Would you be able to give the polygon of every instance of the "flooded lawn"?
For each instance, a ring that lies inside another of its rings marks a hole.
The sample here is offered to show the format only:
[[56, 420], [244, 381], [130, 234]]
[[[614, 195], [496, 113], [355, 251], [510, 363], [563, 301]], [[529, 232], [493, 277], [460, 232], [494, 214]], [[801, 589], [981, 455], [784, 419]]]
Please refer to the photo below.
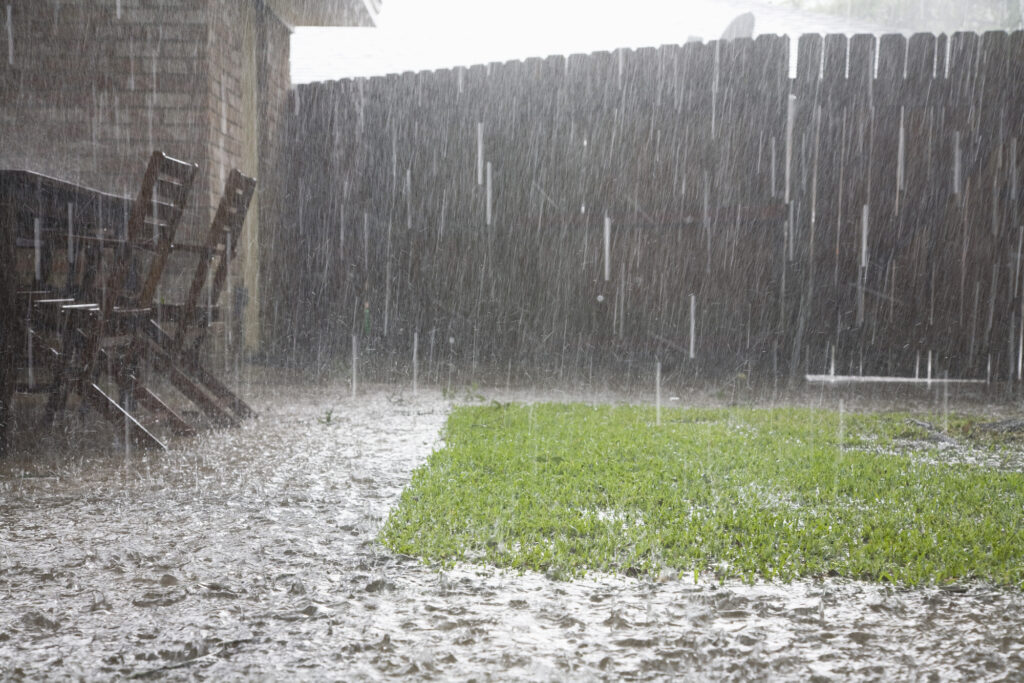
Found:
[[513, 677], [537, 679], [648, 678], [891, 678], [994, 679], [1024, 675], [1024, 601], [1020, 592], [975, 584], [910, 590], [838, 579], [719, 585], [662, 575], [659, 580], [597, 575], [570, 582], [471, 565], [441, 571], [385, 550], [376, 535], [413, 471], [433, 450], [451, 404], [438, 391], [375, 387], [353, 400], [347, 385], [312, 388], [277, 384], [252, 400], [262, 418], [237, 429], [177, 443], [168, 455], [88, 451], [27, 465], [15, 459], [0, 468], [0, 679], [133, 677], [220, 679], [252, 678]]

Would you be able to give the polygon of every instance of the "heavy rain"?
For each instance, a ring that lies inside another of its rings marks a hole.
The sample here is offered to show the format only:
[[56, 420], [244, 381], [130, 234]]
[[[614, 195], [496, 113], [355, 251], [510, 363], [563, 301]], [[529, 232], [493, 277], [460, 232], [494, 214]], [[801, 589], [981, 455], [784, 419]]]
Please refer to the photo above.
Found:
[[918, 3], [812, 0], [611, 3], [416, 3], [405, 0], [0, 0], [0, 533], [0, 680], [356, 678], [663, 679], [1014, 679], [1024, 676], [1024, 225], [1019, 154], [1024, 133], [1024, 11], [1018, 3]]

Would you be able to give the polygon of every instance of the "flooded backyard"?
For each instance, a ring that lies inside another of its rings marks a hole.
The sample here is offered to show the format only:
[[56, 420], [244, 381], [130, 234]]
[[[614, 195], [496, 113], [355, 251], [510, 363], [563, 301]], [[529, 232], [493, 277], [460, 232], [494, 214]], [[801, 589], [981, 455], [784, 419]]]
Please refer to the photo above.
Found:
[[[134, 677], [207, 679], [411, 677], [569, 679], [620, 678], [943, 679], [1011, 679], [1024, 674], [1024, 600], [1019, 592], [977, 584], [911, 590], [838, 579], [723, 585], [666, 573], [657, 580], [595, 575], [569, 582], [469, 564], [442, 570], [390, 552], [377, 542], [378, 531], [416, 467], [435, 449], [452, 400], [433, 388], [370, 386], [354, 399], [347, 384], [304, 386], [276, 382], [250, 394], [261, 417], [243, 427], [176, 442], [169, 453], [125, 453], [120, 446], [8, 460], [0, 469], [0, 678], [18, 680]], [[37, 451], [67, 447], [56, 437], [45, 437]], [[499, 400], [530, 396], [497, 392]]]
[[[0, 18], [0, 411], [0, 680], [202, 679], [851, 680], [1024, 680], [1024, 172], [1024, 2], [975, 1], [940, 26], [816, 17], [816, 0], [754, 14], [738, 2], [567, 3], [517, 4], [385, 0], [323, 0], [6, 2]], [[328, 45], [360, 46], [325, 29], [375, 26], [385, 51], [358, 70], [359, 54], [309, 56], [332, 80], [291, 85], [316, 26]], [[434, 530], [491, 534], [437, 552]], [[504, 36], [521, 44], [506, 54], [462, 50]], [[454, 51], [433, 64], [411, 38]], [[509, 405], [545, 402], [645, 405], [608, 408]], [[727, 408], [699, 419], [676, 408]], [[696, 551], [682, 561], [660, 549]], [[791, 582], [728, 577], [804, 577]]]

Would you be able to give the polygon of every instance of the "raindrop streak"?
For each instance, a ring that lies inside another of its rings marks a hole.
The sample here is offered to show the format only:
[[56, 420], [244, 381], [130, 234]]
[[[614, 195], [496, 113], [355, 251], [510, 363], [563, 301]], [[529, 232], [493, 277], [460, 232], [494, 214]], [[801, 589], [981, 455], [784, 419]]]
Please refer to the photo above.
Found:
[[610, 280], [610, 240], [611, 220], [609, 216], [605, 213], [604, 222], [604, 279], [606, 282]]
[[116, 0], [116, 17], [119, 21], [122, 17], [122, 5], [121, 0]]
[[689, 359], [695, 359], [695, 325], [696, 305], [695, 294], [690, 293], [690, 323], [689, 346]]
[[488, 161], [486, 164], [486, 225], [490, 226], [492, 222], [492, 164]]
[[412, 228], [411, 189], [411, 168], [407, 168], [406, 172], [405, 181], [406, 206], [407, 222], [407, 227], [411, 232]]
[[28, 369], [28, 381], [29, 389], [32, 390], [35, 388], [34, 373], [33, 350], [32, 335], [31, 325], [27, 325], [26, 328], [27, 353]]
[[788, 246], [788, 261], [794, 261], [796, 257], [795, 250], [795, 214], [796, 204], [791, 202], [788, 206], [788, 217], [785, 222], [786, 239]]
[[68, 218], [67, 227], [67, 260], [69, 264], [74, 264], [75, 260], [75, 256], [73, 226], [73, 218], [74, 204], [71, 202], [67, 202], [67, 214]]
[[777, 197], [777, 183], [776, 178], [777, 156], [777, 145], [776, 136], [771, 136], [771, 165], [770, 169], [771, 189], [771, 197], [773, 198]]
[[715, 139], [716, 135], [717, 101], [719, 88], [720, 66], [720, 59], [721, 41], [716, 41], [715, 46], [713, 70], [711, 94], [711, 118], [710, 122], [711, 136], [711, 140]]
[[661, 364], [659, 360], [656, 363], [656, 409], [656, 425], [661, 426]]
[[[818, 196], [818, 174], [821, 138], [821, 131], [822, 109], [820, 105], [815, 106], [814, 125], [814, 156], [811, 186], [811, 197], [810, 220], [811, 227], [809, 239], [810, 243], [809, 254], [814, 255], [814, 228], [816, 223]], [[809, 281], [809, 289], [813, 289], [813, 280]]]
[[857, 305], [856, 322], [857, 326], [861, 326], [864, 322], [865, 304], [865, 289], [867, 276], [868, 262], [868, 255], [869, 205], [866, 204], [862, 206], [862, 234], [861, 238], [860, 271], [857, 282]]
[[840, 454], [843, 454], [844, 438], [845, 406], [844, 399], [839, 399], [839, 413], [838, 436], [838, 445]]
[[834, 468], [833, 491], [838, 491], [841, 460], [844, 454], [845, 408], [844, 400], [839, 398], [838, 421], [838, 430], [837, 439], [838, 457], [834, 462]]
[[133, 39], [129, 36], [129, 75], [128, 86], [130, 91], [135, 91], [135, 64], [134, 55], [135, 53]]
[[357, 394], [357, 382], [358, 350], [358, 336], [354, 334], [352, 336], [352, 358], [351, 383], [352, 397], [355, 398]]
[[1017, 378], [1019, 382], [1022, 378], [1022, 365], [1024, 365], [1024, 302], [1022, 300], [1020, 320], [1020, 326], [1018, 336], [1017, 371]]
[[1015, 269], [1013, 277], [1014, 288], [1013, 293], [1014, 298], [1016, 298], [1019, 290], [1020, 280], [1019, 282], [1022, 252], [1022, 246], [1024, 246], [1024, 225], [1018, 226], [1018, 242], [1014, 264]]
[[949, 427], [949, 407], [948, 403], [949, 399], [949, 382], [944, 380], [948, 380], [948, 370], [943, 375], [943, 431], [948, 433]]
[[364, 263], [364, 268], [368, 271], [369, 267], [368, 244], [368, 233], [369, 229], [368, 218], [368, 212], [363, 212], [363, 229]]
[[14, 61], [13, 30], [12, 13], [12, 7], [9, 3], [6, 8], [6, 26], [8, 50], [8, 64], [13, 67]]
[[1011, 201], [1016, 202], [1018, 195], [1018, 185], [1019, 181], [1018, 174], [1017, 151], [1017, 137], [1012, 137], [1010, 145], [1010, 197]]
[[442, 193], [440, 215], [438, 227], [437, 242], [439, 245], [444, 234], [446, 214], [447, 204], [447, 190], [443, 188]]
[[412, 390], [413, 396], [417, 396], [418, 382], [418, 332], [414, 332], [413, 343], [412, 370]]
[[385, 268], [385, 296], [383, 326], [383, 334], [386, 338], [388, 329], [391, 292], [391, 263], [390, 259], [391, 253], [391, 231], [392, 225], [389, 221], [388, 228]]
[[228, 372], [230, 368], [230, 348], [232, 344], [233, 308], [232, 280], [230, 274], [230, 268], [232, 249], [231, 233], [226, 231], [225, 238], [225, 255], [223, 259], [225, 282], [226, 286], [224, 292], [225, 297], [223, 306], [226, 319], [224, 323], [225, 345], [225, 371]]
[[953, 134], [954, 156], [953, 179], [953, 190], [954, 194], [959, 196], [961, 191], [961, 155], [960, 132], [955, 130]]
[[625, 287], [625, 264], [620, 263], [619, 291], [617, 296], [618, 312], [617, 321], [613, 318], [613, 329], [616, 321], [618, 324], [618, 336], [620, 340], [624, 337], [625, 319], [625, 305], [626, 307], [625, 296], [626, 292]]
[[868, 264], [868, 241], [869, 219], [869, 205], [865, 204], [862, 208], [862, 228], [861, 255], [860, 264], [861, 268], [867, 268]]
[[[898, 138], [897, 161], [897, 176], [896, 183], [898, 191], [905, 190], [905, 108], [901, 106], [900, 111], [899, 133]], [[899, 194], [897, 191], [897, 206], [898, 208]]]
[[152, 232], [153, 248], [157, 248], [157, 244], [159, 240], [159, 229], [160, 213], [158, 190], [155, 183], [152, 192], [152, 213], [153, 219]]
[[[338, 250], [339, 258], [339, 262], [343, 264], [344, 260], [345, 230], [345, 204], [340, 204], [339, 232], [338, 230], [339, 238], [339, 246]], [[248, 249], [251, 245], [251, 241], [247, 241], [247, 257], [248, 255]]]
[[37, 217], [34, 220], [34, 266], [35, 278], [37, 283], [42, 281], [42, 256], [41, 251], [42, 231], [41, 218]]
[[205, 288], [206, 292], [206, 308], [207, 324], [208, 330], [212, 325], [212, 314], [213, 308], [212, 303], [213, 276], [214, 278], [213, 269], [209, 268], [208, 267], [206, 277], [206, 284]]
[[428, 376], [432, 376], [436, 379], [436, 373], [434, 373], [434, 353], [436, 333], [436, 328], [432, 328], [430, 334], [428, 358]]
[[791, 177], [791, 171], [793, 148], [793, 131], [795, 119], [796, 101], [796, 95], [788, 95], [787, 106], [786, 137], [785, 144], [784, 203], [790, 204]]
[[358, 115], [358, 120], [357, 127], [359, 131], [363, 131], [365, 128], [364, 112], [365, 108], [365, 100], [364, 85], [361, 79], [358, 83], [359, 102]]
[[482, 186], [483, 182], [484, 163], [483, 150], [483, 122], [477, 122], [477, 184]]
[[397, 159], [398, 155], [397, 146], [398, 145], [397, 138], [397, 131], [392, 128], [391, 135], [391, 167], [392, 187], [396, 183], [397, 175]]
[[[224, 81], [222, 80], [219, 84], [221, 108], [220, 136], [222, 150], [227, 148], [228, 126], [227, 119], [227, 99], [225, 92]], [[221, 186], [225, 185], [226, 178], [223, 158], [222, 156], [219, 165], [219, 178]]]
[[993, 236], [997, 236], [1000, 227], [999, 210], [999, 179], [995, 176], [993, 176], [992, 184], [991, 203], [991, 233]]

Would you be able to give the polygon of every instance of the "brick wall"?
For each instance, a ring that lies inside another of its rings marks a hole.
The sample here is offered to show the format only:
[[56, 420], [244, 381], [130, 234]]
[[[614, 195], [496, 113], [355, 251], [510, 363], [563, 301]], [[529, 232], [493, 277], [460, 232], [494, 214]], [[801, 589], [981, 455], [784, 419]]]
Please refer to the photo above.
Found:
[[[245, 111], [243, 89], [246, 71], [253, 69], [254, 45], [251, 36], [254, 30], [251, 4], [232, 0], [210, 0], [207, 7], [208, 50], [207, 54], [209, 73], [207, 100], [207, 132], [209, 136], [208, 162], [204, 170], [208, 182], [205, 199], [214, 211], [222, 195], [228, 174], [232, 168], [238, 168], [248, 175], [257, 176], [255, 158], [246, 158], [245, 151], [255, 134], [251, 126], [246, 126], [245, 117], [254, 115], [255, 111]], [[240, 331], [239, 323], [244, 319], [245, 288], [239, 276], [244, 270], [248, 250], [239, 248], [237, 257], [230, 265], [230, 275], [221, 300], [226, 312], [228, 324], [217, 329], [213, 336], [220, 351], [234, 347]], [[255, 227], [249, 219], [242, 239]], [[255, 88], [255, 83], [249, 82], [246, 87]]]
[[[218, 202], [230, 169], [241, 164], [243, 136], [242, 121], [242, 93], [243, 61], [253, 59], [250, 54], [243, 54], [244, 32], [253, 28], [247, 24], [248, 6], [235, 0], [212, 0], [208, 7], [208, 64], [210, 76], [208, 83], [208, 99], [209, 171], [210, 181], [208, 201], [214, 205]], [[254, 175], [255, 168], [243, 169]]]
[[264, 341], [273, 330], [273, 315], [276, 303], [273, 293], [278, 291], [275, 283], [280, 281], [269, 268], [276, 261], [273, 257], [277, 241], [291, 232], [285, 221], [288, 183], [285, 176], [287, 166], [285, 160], [290, 151], [283, 146], [290, 91], [289, 58], [289, 29], [269, 11], [267, 20], [261, 24], [262, 35], [259, 43], [263, 48], [259, 63], [259, 118], [263, 125], [260, 132], [259, 183], [257, 190], [257, 199], [262, 235], [259, 241], [260, 278], [259, 283], [262, 292], [251, 293], [250, 300], [258, 301], [258, 309], [249, 312], [258, 314], [260, 332]]
[[[106, 191], [134, 196], [153, 148], [201, 166], [178, 235], [179, 240], [198, 241], [204, 237], [231, 168], [238, 168], [261, 181], [246, 229], [248, 242], [239, 252], [228, 291], [249, 302], [245, 336], [251, 348], [258, 344], [259, 235], [258, 216], [264, 214], [272, 226], [278, 202], [267, 192], [277, 158], [275, 140], [289, 91], [289, 30], [261, 0], [0, 0], [0, 168], [25, 168]], [[191, 261], [170, 265], [171, 270], [189, 272]]]
[[[0, 4], [0, 11], [10, 7], [10, 42], [0, 66], [0, 167], [29, 169], [107, 191], [134, 195], [152, 149], [160, 149], [175, 157], [204, 162], [210, 142], [204, 106], [207, 78], [204, 0], [167, 0], [158, 6], [142, 0], [93, 0], [83, 3], [54, 0], [22, 0]], [[192, 201], [182, 229], [188, 235], [208, 212], [208, 202]]]
[[260, 232], [265, 236], [278, 234], [281, 223], [279, 206], [283, 199], [275, 191], [282, 186], [278, 170], [281, 151], [278, 142], [290, 89], [289, 60], [290, 30], [275, 13], [260, 3], [243, 4], [235, 0], [212, 0], [209, 5], [209, 40], [208, 65], [211, 75], [209, 83], [209, 202], [214, 208], [220, 197], [229, 169], [236, 167], [258, 179], [257, 191], [232, 270], [233, 276], [228, 291], [237, 310], [232, 311], [232, 320], [238, 333], [250, 348], [257, 347], [260, 336], [261, 245]]

